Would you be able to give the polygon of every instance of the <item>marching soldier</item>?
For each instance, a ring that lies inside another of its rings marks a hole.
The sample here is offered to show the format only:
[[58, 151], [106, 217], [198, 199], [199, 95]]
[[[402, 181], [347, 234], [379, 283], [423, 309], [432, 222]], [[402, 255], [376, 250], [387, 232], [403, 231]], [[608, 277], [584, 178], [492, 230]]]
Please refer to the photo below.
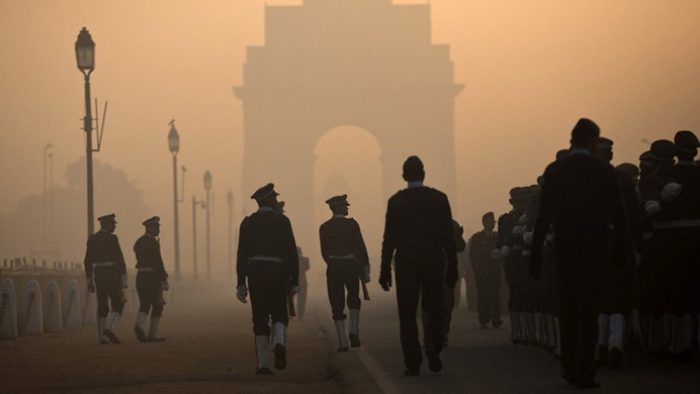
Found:
[[[101, 344], [119, 344], [120, 342], [114, 332], [115, 328], [124, 308], [125, 300], [123, 289], [128, 288], [125, 261], [117, 237], [114, 233], [116, 226], [115, 214], [110, 214], [98, 218], [101, 228], [98, 232], [89, 236], [87, 243], [87, 248], [84, 262], [88, 291], [97, 293], [98, 313], [98, 330]], [[108, 320], [109, 308], [108, 301], [111, 302], [112, 311]]]
[[298, 246], [297, 248], [299, 259], [299, 284], [302, 290], [296, 295], [297, 303], [296, 308], [297, 316], [300, 321], [304, 318], [305, 314], [307, 295], [308, 291], [308, 286], [307, 273], [310, 268], [310, 261], [309, 257], [303, 255], [302, 249]]
[[353, 218], [347, 218], [349, 205], [346, 194], [329, 198], [326, 202], [333, 213], [332, 218], [322, 224], [319, 231], [322, 256], [327, 265], [327, 277], [328, 295], [332, 310], [333, 318], [339, 341], [338, 352], [348, 351], [348, 337], [345, 332], [345, 293], [347, 289], [347, 304], [350, 315], [350, 328], [349, 332], [350, 346], [356, 348], [361, 345], [359, 334], [359, 321], [361, 301], [359, 295], [359, 280], [368, 283], [370, 270], [368, 253], [358, 224]]
[[700, 237], [700, 167], [696, 166], [694, 161], [700, 143], [692, 131], [678, 131], [674, 138], [678, 161], [671, 171], [673, 177], [680, 185], [682, 190], [676, 199], [672, 202], [674, 212], [674, 221], [665, 224], [673, 231], [677, 249], [677, 258], [673, 261], [669, 261], [669, 282], [670, 312], [674, 317], [674, 325], [673, 340], [671, 351], [680, 362], [694, 362], [693, 349], [693, 315], [698, 305], [696, 303], [700, 285], [698, 277], [700, 262], [697, 251], [697, 241]]
[[[142, 223], [145, 227], [145, 233], [136, 242], [134, 247], [137, 263], [136, 267], [137, 271], [136, 286], [140, 302], [140, 306], [134, 330], [138, 340], [142, 342], [160, 342], [166, 339], [158, 337], [159, 325], [165, 303], [163, 291], [169, 291], [168, 275], [165, 270], [160, 250], [160, 245], [158, 237], [160, 233], [160, 219], [157, 215], [148, 219]], [[150, 310], [151, 316], [148, 337], [145, 333], [144, 326]]]
[[[605, 267], [625, 254], [624, 247], [626, 229], [625, 214], [616, 174], [613, 168], [592, 157], [600, 134], [599, 126], [587, 119], [580, 119], [571, 133], [571, 151], [569, 156], [548, 166], [545, 172], [540, 197], [540, 205], [533, 236], [530, 264], [530, 271], [533, 278], [540, 280], [542, 257], [542, 248], [551, 223], [555, 230], [554, 249], [561, 304], [560, 314], [561, 328], [561, 358], [562, 376], [569, 384], [584, 388], [600, 387], [594, 379], [595, 371], [594, 355], [596, 343], [597, 319], [600, 312], [600, 287]], [[610, 237], [611, 225], [615, 235], [612, 243]]]
[[498, 328], [502, 325], [500, 305], [500, 297], [501, 271], [500, 262], [492, 259], [491, 254], [496, 245], [498, 233], [493, 231], [495, 227], [495, 217], [493, 212], [487, 212], [482, 218], [483, 230], [474, 234], [469, 241], [469, 255], [476, 280], [477, 285], [478, 309], [479, 322], [482, 329], [486, 329], [489, 322], [493, 325], [494, 328]]
[[259, 209], [241, 222], [237, 259], [237, 273], [238, 277], [237, 298], [243, 303], [247, 303], [248, 289], [250, 294], [257, 359], [257, 375], [272, 375], [269, 363], [270, 319], [273, 325], [272, 342], [275, 368], [282, 371], [286, 366], [286, 331], [289, 320], [287, 305], [288, 298], [300, 291], [298, 277], [299, 269], [297, 248], [290, 221], [284, 214], [276, 212], [278, 205], [274, 184], [270, 183], [259, 189], [250, 197], [259, 204]]
[[[408, 376], [419, 376], [422, 357], [416, 317], [419, 298], [421, 298], [428, 315], [424, 326], [425, 350], [430, 370], [436, 373], [442, 369], [440, 357], [444, 342], [445, 308], [444, 285], [454, 288], [458, 278], [454, 231], [450, 206], [447, 196], [441, 192], [423, 185], [425, 174], [423, 164], [417, 156], [411, 156], [403, 164], [403, 177], [409, 186], [391, 197], [388, 203], [382, 251], [381, 270], [379, 284], [387, 292], [392, 284], [391, 264], [396, 251], [395, 266], [397, 299], [399, 312], [401, 341], [406, 369], [404, 374]], [[447, 266], [445, 275], [445, 261]]]

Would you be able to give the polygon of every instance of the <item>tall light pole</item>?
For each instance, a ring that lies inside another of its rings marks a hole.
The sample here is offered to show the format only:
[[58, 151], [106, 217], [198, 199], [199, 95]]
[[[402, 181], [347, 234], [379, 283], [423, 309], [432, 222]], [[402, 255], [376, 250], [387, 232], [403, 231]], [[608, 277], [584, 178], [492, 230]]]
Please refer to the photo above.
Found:
[[48, 244], [49, 220], [49, 212], [48, 183], [48, 173], [47, 164], [49, 155], [48, 150], [53, 146], [49, 143], [44, 146], [43, 153], [43, 162], [44, 166], [43, 171], [44, 175], [43, 180], [43, 187], [44, 209], [44, 227], [43, 248], [46, 248]]
[[90, 96], [90, 74], [94, 70], [95, 62], [95, 44], [86, 28], [83, 27], [78, 36], [75, 46], [77, 65], [80, 71], [83, 73], [85, 82], [85, 107], [84, 130], [86, 134], [86, 151], [87, 173], [87, 206], [88, 236], [94, 234], [94, 214], [93, 191], [93, 179], [92, 156], [93, 149], [92, 144], [92, 122]]
[[196, 221], [196, 209], [197, 205], [201, 205], [202, 208], [205, 208], [206, 204], [204, 201], [198, 201], [194, 195], [192, 197], [192, 214], [193, 232], [192, 230], [193, 238], [193, 279], [196, 280], [198, 279], [197, 254], [197, 239], [196, 228], [197, 230]]
[[180, 280], [180, 266], [179, 243], [179, 221], [178, 208], [179, 202], [184, 201], [184, 171], [183, 174], [183, 199], [178, 198], [177, 179], [177, 155], [179, 152], [179, 145], [180, 137], [174, 125], [174, 119], [170, 123], [171, 127], [168, 136], [169, 149], [172, 154], [173, 160], [173, 193], [174, 215], [174, 249], [175, 271], [175, 279]]
[[230, 189], [227, 195], [227, 203], [229, 210], [229, 222], [228, 245], [228, 275], [229, 281], [232, 277], [233, 257], [232, 247], [233, 221], [233, 210], [234, 198], [233, 194]]
[[211, 210], [210, 195], [212, 184], [212, 177], [209, 171], [207, 170], [204, 175], [204, 187], [206, 191], [206, 248], [207, 256], [206, 260], [207, 268], [207, 279], [210, 279], [210, 222]]

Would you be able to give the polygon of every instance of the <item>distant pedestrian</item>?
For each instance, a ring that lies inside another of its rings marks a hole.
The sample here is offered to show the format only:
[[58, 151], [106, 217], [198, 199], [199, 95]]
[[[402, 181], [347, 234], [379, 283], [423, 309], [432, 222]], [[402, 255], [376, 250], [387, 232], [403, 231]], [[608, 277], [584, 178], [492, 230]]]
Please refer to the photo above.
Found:
[[493, 328], [498, 328], [502, 325], [500, 303], [501, 266], [500, 261], [492, 259], [492, 253], [496, 246], [498, 236], [497, 232], [493, 231], [495, 227], [495, 217], [493, 212], [489, 212], [483, 215], [482, 220], [483, 230], [476, 233], [469, 239], [469, 247], [470, 259], [476, 280], [478, 295], [478, 317], [481, 328], [486, 329], [488, 322], [492, 324]]

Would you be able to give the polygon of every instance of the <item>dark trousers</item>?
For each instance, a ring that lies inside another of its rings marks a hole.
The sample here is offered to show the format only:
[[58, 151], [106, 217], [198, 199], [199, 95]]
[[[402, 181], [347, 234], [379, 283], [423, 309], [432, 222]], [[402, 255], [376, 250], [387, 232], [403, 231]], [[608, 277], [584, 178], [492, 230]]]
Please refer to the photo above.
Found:
[[481, 325], [485, 325], [490, 322], [493, 324], [501, 322], [501, 317], [500, 290], [502, 277], [501, 273], [500, 264], [496, 261], [488, 261], [486, 266], [475, 272], [477, 287], [478, 307], [479, 321]]
[[96, 290], [98, 309], [97, 314], [98, 318], [106, 318], [109, 312], [109, 303], [111, 302], [112, 311], [122, 314], [125, 302], [125, 298], [122, 287], [120, 275], [111, 267], [95, 267], [94, 272], [94, 277]]
[[359, 296], [359, 281], [358, 266], [356, 260], [346, 259], [331, 259], [326, 270], [328, 294], [333, 316], [333, 320], [345, 320], [346, 316], [344, 312], [346, 300], [345, 293], [347, 289], [347, 303], [348, 309], [360, 309], [361, 303]]
[[509, 255], [505, 259], [504, 268], [509, 289], [509, 294], [508, 309], [512, 312], [524, 312], [524, 287], [522, 281], [519, 264], [522, 254], [522, 250], [520, 249], [511, 248]]
[[155, 273], [149, 272], [138, 272], [136, 280], [136, 286], [140, 304], [139, 311], [148, 314], [152, 307], [152, 317], [158, 317], [162, 316], [163, 308], [165, 304], [162, 291], [160, 278]]
[[300, 273], [299, 278], [299, 283], [301, 288], [300, 292], [296, 294], [296, 312], [299, 319], [303, 318], [305, 314], [305, 309], [308, 291], [308, 283], [306, 279], [305, 275]]
[[443, 256], [441, 251], [434, 256], [421, 260], [396, 258], [396, 290], [400, 324], [400, 333], [405, 366], [413, 371], [419, 368], [422, 362], [422, 355], [418, 337], [417, 315], [418, 301], [422, 300], [422, 310], [428, 315], [424, 317], [424, 342], [426, 350], [441, 351], [444, 342], [445, 308], [443, 269]]
[[559, 289], [561, 352], [560, 360], [563, 372], [568, 377], [580, 382], [584, 382], [593, 379], [596, 373], [594, 358], [598, 332], [597, 320], [601, 309], [600, 295], [603, 270], [599, 265], [601, 263], [585, 265], [581, 264], [568, 265], [568, 261], [557, 258], [558, 262], [562, 262], [557, 267]]
[[270, 319], [274, 323], [282, 323], [287, 325], [289, 321], [287, 306], [287, 283], [286, 274], [283, 263], [279, 262], [265, 261], [251, 261], [248, 266], [248, 282], [252, 312], [253, 330], [256, 335], [270, 335]]

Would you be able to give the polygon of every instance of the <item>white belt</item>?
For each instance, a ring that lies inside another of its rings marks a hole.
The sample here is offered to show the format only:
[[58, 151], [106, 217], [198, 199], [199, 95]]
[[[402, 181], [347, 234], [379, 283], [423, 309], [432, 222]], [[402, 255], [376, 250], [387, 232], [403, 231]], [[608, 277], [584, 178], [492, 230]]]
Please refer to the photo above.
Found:
[[155, 270], [154, 268], [148, 267], [145, 267], [141, 268], [137, 268], [137, 271], [140, 272], [154, 272]]
[[329, 255], [329, 259], [346, 259], [350, 260], [351, 259], [355, 259], [355, 254], [353, 253], [349, 253], [351, 254], [341, 255]]
[[700, 220], [671, 220], [673, 221], [659, 222], [654, 222], [654, 229], [662, 229], [681, 228], [685, 228], [700, 227]]
[[547, 241], [551, 241], [550, 242], [554, 240], [554, 234], [547, 234], [545, 238]]
[[95, 263], [94, 262], [93, 267], [105, 267], [114, 266], [114, 262], [100, 262], [99, 263]]
[[282, 263], [283, 261], [280, 257], [272, 256], [268, 256], [257, 255], [250, 257], [249, 261], [266, 261], [277, 262]]

